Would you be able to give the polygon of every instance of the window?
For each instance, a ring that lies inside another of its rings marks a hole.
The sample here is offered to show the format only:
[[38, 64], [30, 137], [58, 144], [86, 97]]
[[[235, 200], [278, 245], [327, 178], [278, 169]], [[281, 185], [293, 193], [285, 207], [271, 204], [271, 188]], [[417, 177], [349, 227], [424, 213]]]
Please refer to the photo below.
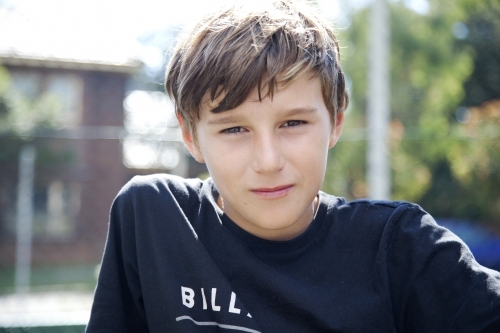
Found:
[[47, 187], [42, 188], [38, 190], [42, 194], [35, 202], [35, 234], [44, 237], [65, 239], [72, 236], [75, 229], [75, 219], [80, 208], [80, 186], [76, 183], [65, 183], [57, 180], [49, 183]]
[[83, 81], [78, 75], [66, 73], [44, 73], [24, 71], [12, 71], [11, 73], [13, 90], [19, 92], [30, 99], [34, 99], [44, 95], [54, 96], [61, 105], [58, 117], [61, 120], [60, 125], [65, 128], [73, 127], [80, 124], [82, 113], [83, 87]]
[[[64, 182], [60, 180], [53, 180], [46, 184], [36, 186], [34, 190], [34, 209], [32, 230], [33, 238], [41, 240], [47, 239], [64, 241], [73, 238], [76, 228], [76, 220], [80, 209], [81, 197], [80, 199], [81, 188], [80, 184], [72, 182]], [[0, 217], [3, 221], [6, 233], [9, 238], [16, 236], [16, 224], [17, 220], [16, 211], [17, 192], [15, 183], [10, 183], [10, 188], [4, 187], [0, 189], [0, 196], [1, 200], [4, 204], [8, 204], [7, 209], [0, 212], [3, 216]]]
[[60, 100], [63, 106], [62, 116], [65, 127], [72, 127], [80, 124], [82, 112], [82, 105], [83, 83], [81, 79], [75, 75], [67, 75], [53, 74], [47, 77], [46, 88], [46, 92], [53, 94]]

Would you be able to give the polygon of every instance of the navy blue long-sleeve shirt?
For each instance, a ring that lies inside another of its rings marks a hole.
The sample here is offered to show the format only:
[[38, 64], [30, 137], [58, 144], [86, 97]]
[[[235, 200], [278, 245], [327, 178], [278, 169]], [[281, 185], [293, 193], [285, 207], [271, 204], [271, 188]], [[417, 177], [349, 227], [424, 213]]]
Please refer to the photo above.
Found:
[[112, 205], [108, 237], [87, 332], [351, 332], [500, 332], [500, 273], [480, 266], [462, 241], [448, 230], [437, 225], [431, 216], [416, 205], [408, 203], [361, 200], [350, 202], [322, 193], [314, 220], [304, 233], [289, 241], [271, 241], [258, 238], [241, 229], [226, 216], [216, 204], [218, 193], [212, 181], [188, 180], [166, 174], [135, 178], [122, 189]]

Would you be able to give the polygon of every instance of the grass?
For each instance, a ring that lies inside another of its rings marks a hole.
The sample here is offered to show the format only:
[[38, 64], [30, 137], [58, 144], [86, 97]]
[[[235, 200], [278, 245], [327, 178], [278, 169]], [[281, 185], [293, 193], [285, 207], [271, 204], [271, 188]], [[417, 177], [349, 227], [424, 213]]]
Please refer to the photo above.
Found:
[[0, 328], [0, 333], [57, 333], [83, 333], [85, 330], [85, 326], [53, 326], [51, 327], [40, 327], [20, 328], [14, 327], [16, 328]]
[[[62, 290], [94, 291], [96, 283], [96, 270], [97, 264], [75, 264], [71, 265], [55, 265], [49, 266], [33, 267], [31, 271], [31, 291]], [[14, 267], [3, 267], [0, 270], [0, 294], [12, 293], [15, 290], [14, 279], [15, 272]]]

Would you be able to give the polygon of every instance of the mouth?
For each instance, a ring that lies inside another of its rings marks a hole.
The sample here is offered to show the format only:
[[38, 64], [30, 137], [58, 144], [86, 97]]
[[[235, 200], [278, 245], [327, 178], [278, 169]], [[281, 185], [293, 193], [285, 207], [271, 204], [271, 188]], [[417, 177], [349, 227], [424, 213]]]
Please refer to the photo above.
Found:
[[271, 188], [262, 188], [252, 189], [251, 192], [262, 198], [267, 198], [271, 199], [280, 198], [285, 196], [293, 189], [294, 185], [282, 185], [284, 186], [279, 186]]

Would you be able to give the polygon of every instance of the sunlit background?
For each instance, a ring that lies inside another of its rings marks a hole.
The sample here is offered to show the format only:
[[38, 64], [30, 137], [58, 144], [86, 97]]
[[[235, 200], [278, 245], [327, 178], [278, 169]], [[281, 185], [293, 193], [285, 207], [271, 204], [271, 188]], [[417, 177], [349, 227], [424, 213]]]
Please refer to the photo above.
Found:
[[[88, 319], [106, 235], [109, 207], [118, 190], [134, 175], [164, 172], [190, 177], [207, 177], [206, 168], [191, 158], [183, 146], [172, 103], [162, 90], [163, 71], [178, 32], [212, 8], [235, 0], [129, 1], [0, 0], [0, 332], [82, 332]], [[341, 140], [331, 152], [323, 190], [350, 199], [372, 196], [377, 186], [367, 174], [372, 169], [369, 153], [374, 136], [366, 115], [371, 103], [387, 99], [387, 125], [380, 135], [386, 146], [377, 154], [387, 166], [388, 174], [375, 172], [375, 179], [387, 185], [387, 198], [417, 202], [465, 240], [480, 263], [494, 269], [500, 269], [500, 3], [494, 0], [389, 0], [384, 2], [391, 13], [386, 23], [389, 44], [383, 60], [389, 68], [385, 83], [389, 88], [387, 93], [370, 95], [371, 63], [383, 43], [368, 43], [379, 39], [371, 18], [373, 0], [319, 0], [310, 2], [337, 27], [351, 100]]]

